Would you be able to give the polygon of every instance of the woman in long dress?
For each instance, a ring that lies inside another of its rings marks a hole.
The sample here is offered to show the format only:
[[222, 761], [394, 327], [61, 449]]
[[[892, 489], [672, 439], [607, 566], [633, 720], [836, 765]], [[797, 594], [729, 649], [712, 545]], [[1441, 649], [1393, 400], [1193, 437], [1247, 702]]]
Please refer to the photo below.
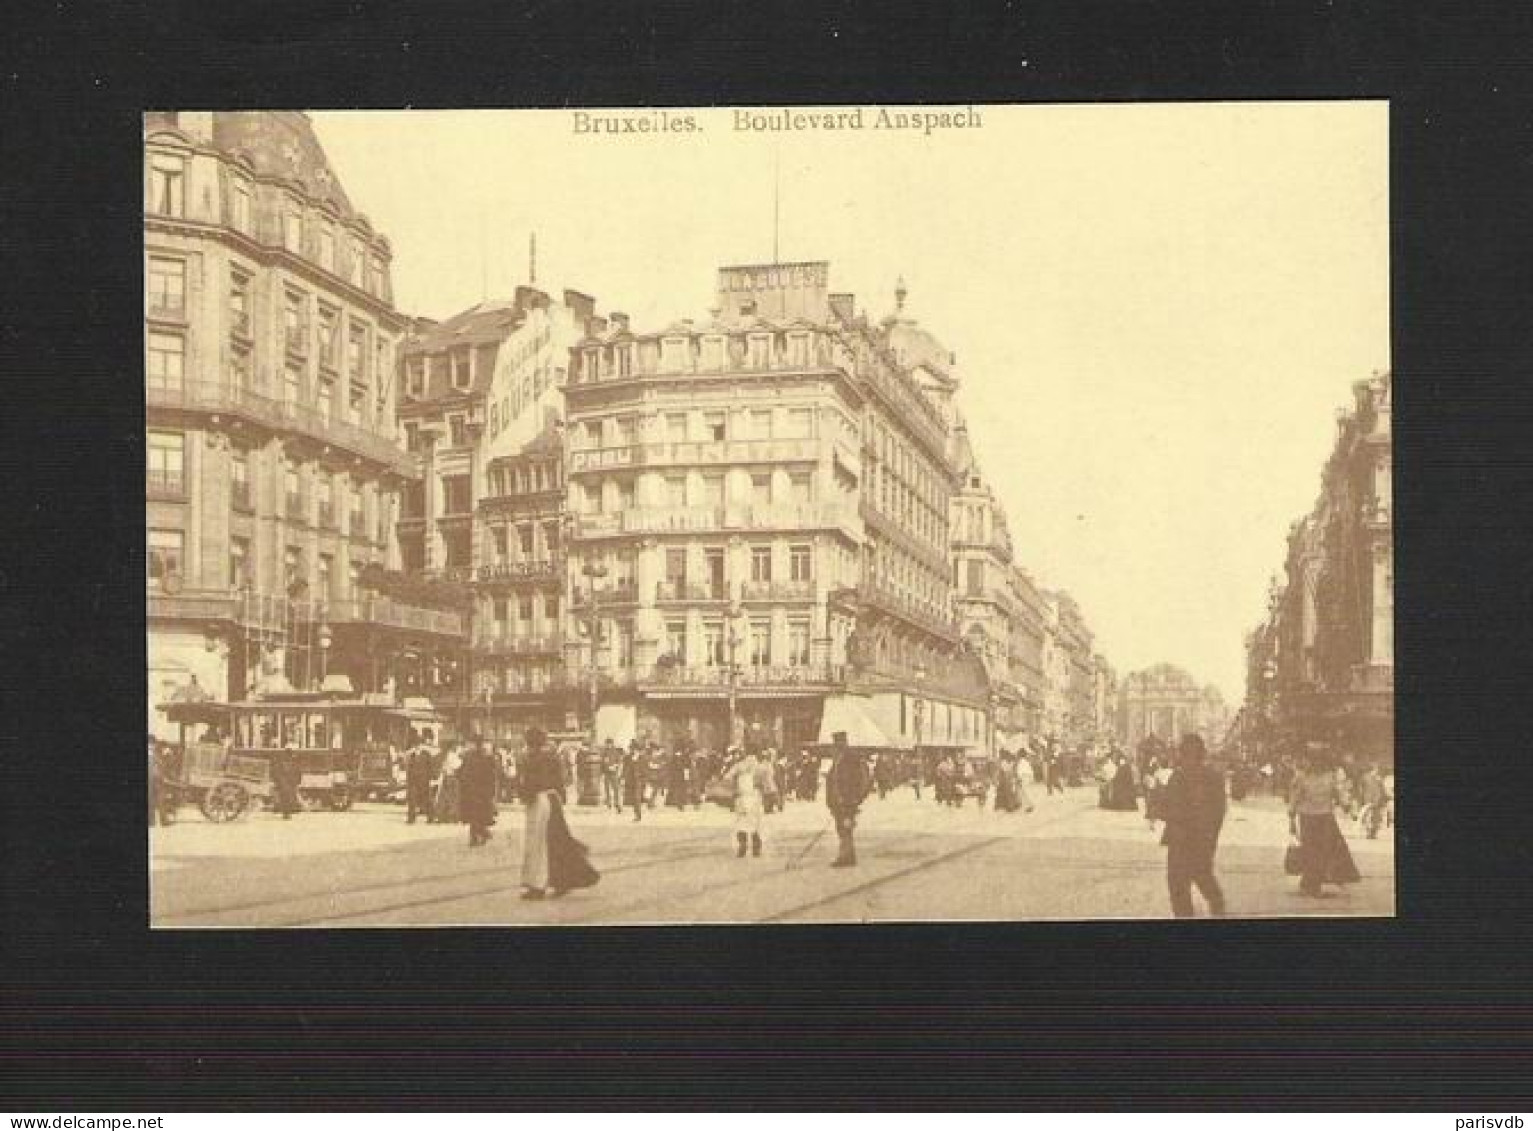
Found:
[[1119, 758], [1107, 785], [1107, 809], [1119, 811], [1138, 811], [1136, 788], [1132, 770], [1126, 758]]
[[1289, 801], [1290, 831], [1299, 837], [1302, 866], [1300, 894], [1311, 897], [1324, 897], [1324, 884], [1345, 884], [1359, 881], [1360, 876], [1335, 816], [1336, 809], [1343, 800], [1333, 764], [1323, 753], [1309, 757], [1293, 782]]
[[753, 857], [761, 856], [763, 844], [761, 835], [768, 770], [753, 751], [748, 751], [725, 772], [733, 783], [735, 791], [734, 805], [737, 858], [745, 858], [748, 847]]
[[565, 778], [559, 759], [548, 746], [543, 732], [533, 728], [527, 732], [527, 755], [519, 782], [525, 809], [521, 879], [524, 899], [542, 899], [547, 893], [557, 897], [570, 890], [593, 886], [601, 876], [586, 859], [586, 847], [572, 836], [564, 817]]
[[1012, 812], [1020, 808], [1015, 759], [1004, 753], [999, 760], [996, 779], [995, 810], [999, 812]]

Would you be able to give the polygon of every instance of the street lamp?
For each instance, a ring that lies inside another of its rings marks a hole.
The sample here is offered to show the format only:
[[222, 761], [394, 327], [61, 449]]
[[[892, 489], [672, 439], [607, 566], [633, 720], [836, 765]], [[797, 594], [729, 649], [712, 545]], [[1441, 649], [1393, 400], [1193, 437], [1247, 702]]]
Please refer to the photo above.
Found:
[[914, 705], [914, 746], [919, 764], [921, 760], [921, 753], [920, 749], [923, 735], [923, 726], [926, 706], [922, 692], [928, 673], [924, 665], [918, 665], [914, 673], [915, 688], [917, 692]]
[[590, 608], [588, 630], [590, 642], [589, 699], [591, 740], [595, 742], [599, 686], [597, 664], [597, 652], [599, 640], [599, 593], [596, 582], [607, 576], [607, 567], [599, 561], [588, 561], [582, 568], [583, 575], [587, 578], [590, 592]]
[[743, 641], [742, 621], [743, 615], [742, 605], [737, 601], [730, 604], [727, 615], [728, 625], [727, 633], [728, 655], [728, 700], [727, 745], [735, 745], [739, 668], [737, 657], [738, 650]]

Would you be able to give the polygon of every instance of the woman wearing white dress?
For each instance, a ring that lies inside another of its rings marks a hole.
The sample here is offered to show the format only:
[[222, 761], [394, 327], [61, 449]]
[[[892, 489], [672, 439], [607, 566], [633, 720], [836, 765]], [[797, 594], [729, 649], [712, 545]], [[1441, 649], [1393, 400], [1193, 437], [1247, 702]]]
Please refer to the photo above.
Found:
[[758, 758], [754, 751], [748, 751], [725, 772], [734, 786], [734, 803], [737, 858], [745, 857], [748, 847], [753, 856], [760, 857], [762, 850], [761, 830], [764, 806], [764, 794], [767, 790], [766, 776], [770, 771]]

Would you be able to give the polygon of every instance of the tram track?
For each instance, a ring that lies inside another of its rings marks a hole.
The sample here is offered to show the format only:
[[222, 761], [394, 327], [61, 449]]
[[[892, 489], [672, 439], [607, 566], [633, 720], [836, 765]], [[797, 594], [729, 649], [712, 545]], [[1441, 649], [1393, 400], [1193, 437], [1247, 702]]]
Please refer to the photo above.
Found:
[[[321, 890], [238, 903], [175, 911], [156, 918], [160, 926], [202, 926], [211, 924], [178, 922], [188, 919], [249, 913], [288, 905], [305, 903], [339, 894], [346, 896], [384, 891], [394, 888], [415, 888], [421, 885], [471, 879], [477, 876], [503, 876], [516, 865], [503, 863], [470, 869], [348, 886], [339, 893]], [[682, 859], [691, 859], [708, 853], [665, 853], [666, 849], [719, 841], [717, 831], [708, 834], [665, 842], [658, 847], [663, 854], [652, 860], [639, 860], [609, 869], [612, 874]], [[329, 916], [282, 923], [260, 922], [254, 926], [301, 926], [331, 921]], [[462, 894], [464, 899], [505, 889], [503, 883]], [[374, 912], [369, 910], [335, 917], [358, 917]], [[405, 905], [386, 905], [382, 910], [399, 909]], [[446, 900], [457, 898], [449, 895]]]
[[[955, 860], [995, 845], [1017, 839], [1010, 835], [993, 835], [969, 842], [953, 849], [859, 884], [763, 917], [748, 920], [759, 923], [779, 922], [804, 911], [895, 882], [908, 876]], [[667, 893], [667, 901], [673, 903], [689, 900], [749, 883], [758, 884], [777, 879], [793, 869], [784, 869], [758, 873], [746, 879], [737, 878], [698, 886], [679, 893]], [[640, 909], [653, 901], [647, 899], [616, 905], [609, 905], [589, 914], [561, 920], [561, 923], [603, 923], [617, 915]], [[880, 845], [880, 853], [898, 857], [904, 850], [901, 846], [932, 839], [935, 834], [927, 831], [906, 835]], [[1029, 833], [1059, 824], [1074, 817], [1073, 812], [1041, 822], [1029, 829]], [[806, 833], [798, 842], [821, 835], [824, 829]], [[701, 923], [732, 922], [736, 920], [713, 920], [703, 917], [694, 921]], [[666, 923], [658, 918], [647, 922]]]
[[[346, 888], [342, 895], [407, 889], [493, 875], [500, 881], [467, 889], [378, 904], [336, 913], [303, 915], [278, 922], [263, 918], [249, 926], [285, 928], [317, 927], [469, 901], [508, 891], [513, 886], [505, 882], [511, 864], [406, 879], [386, 881]], [[542, 921], [513, 920], [503, 925], [550, 926], [609, 923], [658, 903], [679, 904], [725, 890], [779, 880], [794, 869], [790, 867], [756, 871], [747, 877], [736, 873], [725, 879], [618, 903], [604, 902], [586, 912]], [[856, 897], [1019, 837], [1010, 832], [1003, 835], [983, 836], [875, 878], [751, 920], [766, 923], [784, 921], [811, 910]], [[716, 829], [705, 834], [664, 843], [659, 854], [602, 869], [604, 878], [727, 854], [719, 847], [720, 831]], [[177, 912], [160, 918], [165, 926], [245, 926], [239, 923], [183, 922], [189, 919], [242, 914], [312, 902], [329, 894], [316, 892], [219, 907]], [[898, 836], [881, 844], [877, 855], [908, 856], [910, 847], [945, 834], [925, 831]], [[1024, 839], [1031, 839], [1040, 831], [1072, 820], [1078, 815], [1072, 810], [1027, 828]], [[798, 849], [825, 830], [806, 830], [800, 835], [773, 838], [776, 843]], [[694, 851], [666, 851], [705, 843], [711, 847]], [[644, 923], [675, 922], [659, 914]], [[705, 914], [692, 922], [733, 922], [737, 920], [710, 920]], [[579, 907], [582, 901], [557, 905]]]

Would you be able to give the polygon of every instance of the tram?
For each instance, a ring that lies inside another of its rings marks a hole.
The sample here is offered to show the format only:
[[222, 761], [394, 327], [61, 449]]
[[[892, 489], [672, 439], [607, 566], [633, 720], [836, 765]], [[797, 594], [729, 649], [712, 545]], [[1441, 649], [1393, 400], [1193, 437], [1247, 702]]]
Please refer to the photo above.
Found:
[[[180, 727], [181, 765], [198, 769], [199, 780], [176, 783], [209, 812], [202, 800], [216, 791], [218, 803], [211, 808], [219, 820], [231, 820], [247, 812], [253, 799], [268, 797], [272, 757], [290, 749], [300, 768], [299, 799], [306, 809], [344, 811], [359, 797], [389, 798], [403, 787], [394, 774], [394, 753], [408, 748], [412, 728], [440, 731], [445, 721], [427, 708], [380, 702], [371, 697], [338, 697], [328, 692], [295, 692], [230, 703], [209, 700], [168, 702], [159, 708]], [[221, 768], [237, 767], [239, 774], [226, 773]]]

